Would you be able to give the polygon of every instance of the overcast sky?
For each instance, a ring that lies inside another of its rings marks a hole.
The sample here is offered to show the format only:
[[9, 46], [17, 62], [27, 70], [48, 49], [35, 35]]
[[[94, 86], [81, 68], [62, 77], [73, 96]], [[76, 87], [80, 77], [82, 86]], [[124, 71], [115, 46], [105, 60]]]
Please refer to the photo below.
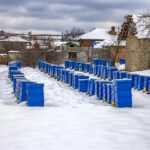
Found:
[[16, 31], [25, 32], [30, 30], [41, 33], [42, 32], [61, 32], [71, 28], [74, 26], [84, 28], [86, 31], [92, 28], [97, 27], [107, 28], [113, 25], [119, 26], [122, 22], [125, 15], [130, 14], [136, 13], [140, 13], [150, 8], [150, 0], [0, 0], [0, 30], [11, 31]]

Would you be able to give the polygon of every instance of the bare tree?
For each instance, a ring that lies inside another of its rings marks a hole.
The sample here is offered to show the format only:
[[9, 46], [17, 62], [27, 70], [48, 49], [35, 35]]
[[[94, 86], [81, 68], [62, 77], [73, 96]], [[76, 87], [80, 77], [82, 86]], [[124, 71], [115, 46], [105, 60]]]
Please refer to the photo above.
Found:
[[74, 27], [76, 26], [72, 27], [70, 30], [66, 30], [65, 37], [67, 38], [71, 37], [74, 38], [79, 36], [85, 33], [84, 31], [85, 30], [78, 27]]
[[147, 34], [150, 35], [150, 10], [148, 10], [144, 12], [138, 16], [138, 21], [140, 24], [142, 28], [143, 26], [143, 31], [147, 30]]

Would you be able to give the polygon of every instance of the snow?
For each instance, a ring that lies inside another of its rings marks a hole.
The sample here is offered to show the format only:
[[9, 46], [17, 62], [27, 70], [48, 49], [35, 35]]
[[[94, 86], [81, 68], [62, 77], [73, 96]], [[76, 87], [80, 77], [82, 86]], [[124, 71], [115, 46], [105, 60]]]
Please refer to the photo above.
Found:
[[20, 51], [14, 50], [10, 50], [9, 53], [20, 53]]
[[141, 71], [137, 71], [133, 73], [136, 73], [141, 75], [150, 76], [150, 70], [145, 70]]
[[146, 30], [145, 27], [147, 24], [150, 24], [150, 19], [148, 18], [143, 18], [143, 19], [139, 21], [139, 17], [141, 16], [137, 15], [132, 15], [133, 21], [135, 23], [137, 31], [136, 37], [139, 39], [148, 38], [150, 38], [150, 34], [147, 33], [149, 33], [149, 29]]
[[56, 41], [54, 41], [52, 44], [54, 48], [57, 47], [59, 47], [64, 45], [68, 42]]
[[5, 53], [0, 53], [0, 56], [7, 56], [7, 54]]
[[[116, 36], [111, 36], [110, 34], [109, 38], [105, 39], [104, 41], [100, 42], [93, 47], [96, 48], [101, 48], [109, 46], [118, 46], [117, 36], [115, 35]], [[127, 41], [123, 40], [119, 43], [119, 46], [124, 46], [125, 47], [126, 46], [126, 42]]]
[[28, 41], [20, 37], [16, 36], [10, 36], [7, 38], [0, 41], [13, 42], [20, 42], [27, 43]]
[[125, 70], [125, 64], [116, 63], [115, 66], [116, 66], [118, 70]]
[[94, 29], [91, 31], [87, 33], [82, 35], [79, 37], [81, 41], [82, 40], [103, 40], [109, 38], [110, 35], [109, 34], [107, 29], [99, 28], [95, 28], [97, 29]]
[[25, 103], [21, 104], [16, 104], [16, 99], [12, 91], [12, 86], [10, 81], [7, 76], [8, 74], [8, 67], [4, 66], [0, 66], [0, 132], [0, 149], [3, 150], [49, 150], [49, 149], [54, 150], [108, 150], [149, 150], [150, 142], [150, 95], [144, 94], [138, 91], [133, 91], [133, 108], [127, 108], [121, 109], [112, 107], [105, 103], [98, 101], [95, 96], [90, 97], [83, 93], [78, 92], [78, 90], [74, 90], [69, 86], [50, 77], [37, 69], [27, 68], [23, 68], [22, 71], [28, 79], [45, 84], [45, 108], [31, 108], [26, 106]]

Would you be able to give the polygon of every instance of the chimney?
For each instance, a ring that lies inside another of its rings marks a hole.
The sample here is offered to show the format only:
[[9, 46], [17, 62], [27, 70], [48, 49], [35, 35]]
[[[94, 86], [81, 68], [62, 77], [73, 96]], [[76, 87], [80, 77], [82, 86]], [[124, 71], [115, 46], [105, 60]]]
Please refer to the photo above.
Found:
[[115, 26], [112, 26], [111, 28], [111, 32], [114, 33], [115, 31]]
[[115, 26], [112, 26], [110, 32], [109, 30], [109, 34], [114, 35], [116, 35]]

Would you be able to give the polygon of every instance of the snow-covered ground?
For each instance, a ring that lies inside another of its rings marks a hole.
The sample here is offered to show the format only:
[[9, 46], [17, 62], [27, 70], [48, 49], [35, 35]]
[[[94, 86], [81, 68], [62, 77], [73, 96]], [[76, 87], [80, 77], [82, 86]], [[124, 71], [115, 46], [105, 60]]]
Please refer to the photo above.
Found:
[[136, 73], [141, 75], [150, 76], [150, 70], [145, 70], [141, 71], [137, 71], [133, 73]]
[[144, 94], [141, 92], [133, 91], [133, 108], [125, 108], [121, 109], [112, 107], [105, 103], [99, 102], [94, 95], [94, 97], [90, 97], [83, 93], [79, 93], [78, 90], [74, 90], [69, 86], [54, 79], [36, 69], [28, 68], [23, 68], [22, 71], [28, 79], [45, 84], [45, 108], [34, 108], [28, 107], [24, 104], [16, 104], [16, 98], [13, 96], [11, 83], [7, 77], [8, 71], [6, 66], [0, 66], [0, 150], [101, 150], [149, 150], [150, 144], [150, 95]]

